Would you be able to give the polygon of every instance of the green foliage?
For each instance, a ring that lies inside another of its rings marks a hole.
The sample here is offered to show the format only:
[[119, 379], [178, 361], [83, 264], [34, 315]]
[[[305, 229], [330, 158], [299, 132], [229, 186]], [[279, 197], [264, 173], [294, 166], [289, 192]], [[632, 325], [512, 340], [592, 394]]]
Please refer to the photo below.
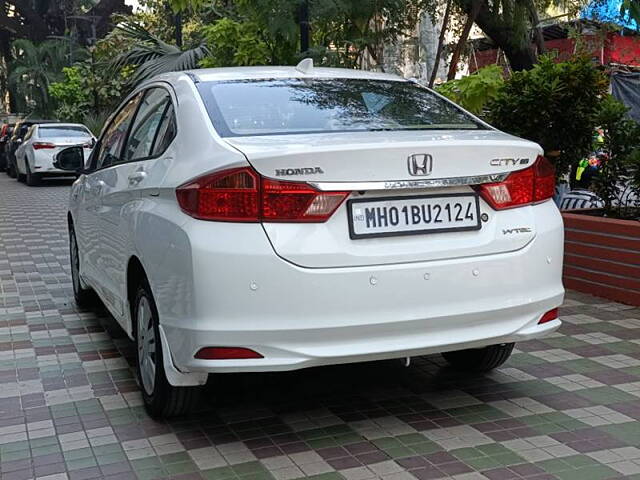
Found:
[[[62, 120], [83, 123], [92, 122], [95, 128], [101, 122], [94, 119], [105, 117], [106, 113], [110, 112], [117, 106], [126, 90], [126, 84], [132, 71], [126, 69], [115, 75], [105, 69], [103, 65], [92, 60], [88, 60], [69, 67], [63, 68], [64, 79], [58, 82], [52, 83], [49, 88], [49, 94], [56, 99], [58, 106], [55, 112], [55, 116]], [[92, 129], [94, 134], [98, 134], [99, 130]]]
[[166, 42], [150, 32], [142, 25], [133, 21], [123, 21], [116, 27], [116, 31], [129, 42], [129, 47], [113, 59], [111, 63], [112, 70], [116, 72], [128, 67], [132, 67], [134, 71], [130, 78], [131, 84], [134, 85], [162, 73], [193, 69], [197, 68], [200, 61], [208, 55], [209, 51], [207, 46], [203, 44], [193, 48], [182, 50], [176, 46]]
[[554, 162], [559, 176], [567, 173], [571, 167], [591, 151], [593, 133], [597, 123], [597, 117], [601, 98], [607, 91], [608, 81], [600, 69], [594, 65], [588, 57], [578, 56], [566, 62], [556, 63], [551, 56], [542, 56], [532, 70], [516, 72], [507, 80], [495, 99], [488, 105], [489, 113], [488, 118], [496, 127], [513, 134], [539, 143], [549, 158]]
[[611, 214], [617, 204], [616, 216], [622, 216], [622, 209], [627, 206], [625, 200], [628, 196], [628, 188], [640, 193], [640, 125], [627, 116], [627, 107], [608, 94], [602, 99], [596, 120], [603, 133], [604, 143], [599, 146], [600, 151], [606, 155], [606, 159], [601, 164], [599, 172], [594, 178], [593, 185], [594, 190], [604, 202], [606, 211]]
[[210, 54], [201, 64], [206, 66], [251, 65], [260, 63], [273, 64], [294, 64], [304, 56], [311, 56], [317, 64], [352, 68], [361, 65], [364, 55], [381, 69], [383, 44], [396, 42], [400, 36], [414, 29], [422, 11], [426, 9], [432, 10], [435, 3], [431, 0], [332, 0], [309, 0], [310, 21], [312, 26], [311, 49], [302, 56], [299, 52], [299, 30], [298, 19], [301, 0], [212, 0], [213, 8], [219, 15], [219, 19], [204, 29]]
[[503, 70], [500, 66], [494, 65], [490, 65], [479, 70], [474, 74], [462, 78], [444, 83], [436, 87], [436, 91], [445, 96], [466, 109], [478, 115], [482, 114], [485, 106], [490, 101], [495, 99], [500, 89], [504, 84]]
[[206, 67], [241, 66], [266, 64], [270, 62], [270, 52], [268, 46], [261, 38], [259, 26], [253, 22], [238, 22], [229, 18], [223, 18], [210, 25], [204, 27], [205, 38], [212, 51], [210, 55], [201, 60], [200, 65]]
[[14, 40], [12, 45], [13, 55], [15, 59], [10, 66], [8, 78], [8, 84], [19, 111], [30, 113], [40, 116], [47, 116], [52, 114], [55, 108], [54, 102], [49, 95], [49, 85], [60, 79], [63, 66], [68, 65], [70, 52], [73, 52], [77, 58], [85, 54], [83, 50], [76, 47], [63, 40], [50, 40], [39, 43], [35, 43], [25, 39]]

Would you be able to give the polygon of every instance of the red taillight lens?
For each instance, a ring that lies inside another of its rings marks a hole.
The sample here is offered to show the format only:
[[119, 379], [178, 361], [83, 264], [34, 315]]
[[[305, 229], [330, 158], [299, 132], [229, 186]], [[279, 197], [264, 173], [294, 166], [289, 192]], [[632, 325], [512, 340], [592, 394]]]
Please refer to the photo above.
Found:
[[236, 347], [206, 347], [201, 349], [195, 354], [194, 358], [208, 360], [217, 360], [240, 359], [255, 359], [264, 358], [262, 355], [248, 348]]
[[477, 189], [485, 201], [493, 208], [497, 210], [506, 209], [541, 202], [553, 197], [555, 189], [555, 170], [553, 166], [546, 158], [539, 156], [533, 166], [510, 174], [503, 182], [479, 185]]
[[254, 222], [324, 222], [331, 216], [347, 196], [349, 192], [322, 192], [305, 183], [280, 181], [264, 178], [252, 169], [247, 167], [222, 171], [196, 179], [177, 188], [176, 192], [179, 205], [185, 213], [198, 219], [221, 221]]
[[35, 142], [31, 145], [33, 145], [34, 150], [47, 149], [52, 149], [57, 147], [54, 143], [46, 142]]
[[259, 210], [258, 205], [260, 180], [258, 174], [249, 168], [239, 168], [224, 171], [198, 178], [186, 184], [179, 187], [176, 191], [178, 202], [184, 212], [196, 218], [207, 220], [235, 221], [244, 222], [255, 222], [259, 220]]
[[538, 324], [543, 324], [549, 322], [558, 318], [558, 308], [554, 308], [543, 315], [539, 321]]

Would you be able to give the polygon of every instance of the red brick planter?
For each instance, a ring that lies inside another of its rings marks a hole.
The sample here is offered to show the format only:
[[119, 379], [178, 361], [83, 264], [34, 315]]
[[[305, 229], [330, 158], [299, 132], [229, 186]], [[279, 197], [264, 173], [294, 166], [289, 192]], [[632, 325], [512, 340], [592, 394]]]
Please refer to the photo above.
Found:
[[626, 304], [640, 306], [640, 221], [621, 220], [583, 214], [563, 213], [565, 228], [565, 250], [563, 279], [565, 287]]

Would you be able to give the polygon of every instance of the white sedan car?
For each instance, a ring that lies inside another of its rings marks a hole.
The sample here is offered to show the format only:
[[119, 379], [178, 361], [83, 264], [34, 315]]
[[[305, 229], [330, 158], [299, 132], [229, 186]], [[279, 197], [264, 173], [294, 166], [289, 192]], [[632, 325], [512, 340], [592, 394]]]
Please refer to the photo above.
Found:
[[[201, 70], [162, 75], [137, 87], [111, 118], [71, 190], [68, 218], [74, 292], [78, 303], [86, 303], [94, 291], [137, 345], [139, 378], [146, 407], [156, 417], [186, 413], [210, 373], [273, 371], [440, 353], [454, 366], [479, 371], [499, 367], [509, 356], [515, 342], [543, 336], [558, 328], [557, 308], [562, 302], [563, 223], [553, 200], [555, 172], [537, 144], [502, 133], [427, 89], [397, 76], [351, 70], [314, 68], [307, 63], [297, 67], [255, 67]], [[77, 146], [59, 153], [56, 164], [72, 171], [83, 163], [83, 150]]]
[[87, 127], [81, 124], [51, 123], [33, 124], [15, 153], [17, 176], [18, 181], [25, 181], [30, 187], [39, 184], [43, 176], [50, 177], [54, 176], [69, 175], [69, 173], [58, 169], [53, 165], [55, 155], [63, 149], [71, 145], [80, 145], [89, 151], [93, 148], [95, 139]]

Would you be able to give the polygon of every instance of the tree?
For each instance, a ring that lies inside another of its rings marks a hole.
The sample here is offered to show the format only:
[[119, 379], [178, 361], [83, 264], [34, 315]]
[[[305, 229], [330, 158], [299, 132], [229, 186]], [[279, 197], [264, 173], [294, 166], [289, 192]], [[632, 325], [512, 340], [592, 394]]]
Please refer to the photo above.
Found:
[[37, 44], [25, 39], [20, 39], [13, 42], [13, 55], [15, 59], [10, 65], [10, 72], [8, 78], [10, 90], [18, 103], [19, 111], [30, 112], [43, 116], [47, 116], [52, 114], [54, 106], [49, 96], [49, 86], [54, 82], [60, 79], [63, 67], [67, 64], [67, 55], [68, 49], [66, 42], [58, 40], [49, 40]]
[[[400, 36], [405, 35], [415, 28], [421, 12], [427, 9], [433, 12], [436, 0], [338, 0], [329, 2], [325, 0], [309, 0], [309, 9], [312, 41], [310, 50], [304, 55], [313, 57], [318, 63], [351, 67], [366, 64], [383, 70], [384, 45], [396, 42]], [[300, 60], [299, 47], [299, 10], [302, 0], [170, 0], [175, 9], [197, 9], [206, 4], [219, 13], [219, 18], [207, 31], [210, 41], [211, 58], [206, 61], [206, 65], [222, 65], [226, 60], [243, 65], [257, 63], [264, 60], [265, 48], [267, 53], [266, 64], [291, 64]], [[234, 46], [229, 32], [239, 33], [243, 44]], [[250, 48], [253, 41], [260, 48]], [[222, 42], [223, 48], [218, 50], [219, 42]]]
[[126, 21], [119, 24], [116, 28], [116, 32], [122, 35], [131, 42], [130, 48], [117, 56], [112, 61], [112, 69], [117, 72], [126, 67], [133, 67], [135, 70], [130, 80], [133, 85], [161, 73], [185, 70], [197, 68], [199, 63], [209, 52], [207, 45], [200, 45], [194, 48], [183, 50], [158, 38], [141, 25], [130, 21]]
[[532, 0], [480, 0], [479, 4], [476, 0], [454, 0], [459, 7], [469, 16], [475, 16], [475, 22], [482, 30], [505, 54], [512, 69], [518, 71], [532, 68], [536, 61], [536, 55], [531, 46], [530, 30], [532, 24], [531, 17], [532, 11], [538, 12]]

